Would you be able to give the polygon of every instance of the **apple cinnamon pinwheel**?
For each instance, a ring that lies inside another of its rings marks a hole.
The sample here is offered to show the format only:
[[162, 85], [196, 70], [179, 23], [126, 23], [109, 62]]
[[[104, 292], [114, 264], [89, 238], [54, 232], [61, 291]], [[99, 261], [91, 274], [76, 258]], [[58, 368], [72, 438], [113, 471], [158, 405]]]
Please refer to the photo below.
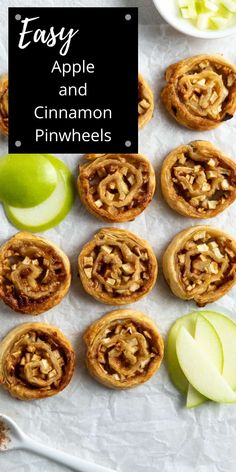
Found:
[[120, 305], [134, 302], [141, 298], [151, 291], [156, 281], [158, 266], [153, 250], [148, 243], [129, 231], [113, 228], [102, 228], [83, 248], [78, 259], [79, 274], [84, 288], [89, 294], [99, 301], [107, 304]]
[[4, 135], [8, 136], [8, 77], [6, 74], [1, 77], [0, 78], [0, 132]]
[[87, 156], [88, 163], [81, 165], [77, 183], [80, 196], [83, 203], [92, 214], [106, 221], [113, 222], [120, 222], [132, 220], [144, 210], [152, 199], [155, 189], [155, 174], [152, 166], [145, 156], [138, 154], [107, 154], [103, 155], [97, 155]]
[[189, 128], [196, 130], [209, 130], [217, 127], [224, 121], [228, 120], [233, 117], [236, 109], [236, 67], [220, 55], [209, 55], [205, 54], [188, 58], [168, 67], [166, 73], [166, 79], [167, 83], [162, 91], [161, 96], [164, 104], [168, 112], [181, 124]]
[[138, 79], [138, 127], [141, 128], [143, 127], [149, 122], [153, 115], [154, 103], [153, 94], [151, 89], [148, 84], [144, 78], [141, 74], [139, 74]]
[[84, 335], [84, 340], [87, 346], [87, 352], [86, 361], [89, 372], [100, 382], [110, 388], [121, 389], [131, 388], [143, 383], [150, 379], [159, 368], [163, 357], [164, 350], [164, 346], [162, 338], [155, 324], [151, 319], [140, 312], [133, 310], [125, 309], [110, 312], [94, 323], [88, 328]]
[[172, 291], [177, 297], [187, 300], [194, 299], [198, 306], [204, 306], [208, 303], [214, 302], [227, 293], [233, 287], [236, 282], [236, 242], [231, 236], [220, 230], [209, 226], [196, 226], [184, 230], [176, 235], [165, 251], [163, 258], [163, 269], [164, 275]]
[[5, 243], [0, 249], [0, 298], [15, 311], [27, 314], [36, 315], [48, 310], [60, 302], [64, 297], [68, 291], [71, 280], [70, 264], [68, 258], [58, 246], [51, 242], [43, 238], [24, 232], [19, 232]]
[[44, 323], [24, 323], [11, 330], [0, 344], [0, 383], [8, 390], [10, 394], [22, 400], [31, 400], [44, 398], [52, 396], [60, 392], [67, 386], [71, 379], [75, 365], [75, 355], [72, 347], [70, 343], [61, 331], [57, 328]]
[[164, 161], [161, 173], [161, 181], [162, 191], [165, 198], [170, 207], [185, 216], [196, 218], [210, 218], [215, 216], [221, 212], [231, 204], [236, 199], [236, 164], [222, 152], [207, 141], [194, 141], [187, 145], [183, 145], [178, 147], [169, 154]]

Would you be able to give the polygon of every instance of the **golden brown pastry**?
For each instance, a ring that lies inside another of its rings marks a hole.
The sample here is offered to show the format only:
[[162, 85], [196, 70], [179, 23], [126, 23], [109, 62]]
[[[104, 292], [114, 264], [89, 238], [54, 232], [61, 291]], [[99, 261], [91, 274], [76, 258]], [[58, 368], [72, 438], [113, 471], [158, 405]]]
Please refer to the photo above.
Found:
[[163, 164], [161, 174], [161, 185], [163, 194], [168, 204], [175, 210], [182, 215], [194, 218], [210, 218], [215, 216], [220, 213], [232, 203], [233, 203], [236, 197], [236, 163], [228, 157], [222, 152], [207, 141], [194, 141], [187, 145], [182, 145], [172, 151], [166, 158]]
[[0, 247], [0, 298], [15, 311], [26, 314], [37, 315], [48, 310], [58, 304], [64, 297], [69, 289], [71, 281], [70, 263], [67, 257], [57, 245], [45, 239], [26, 232], [19, 232]]
[[110, 388], [121, 389], [131, 388], [143, 383], [150, 379], [159, 368], [164, 354], [164, 346], [162, 338], [154, 322], [148, 317], [138, 311], [127, 309], [111, 311], [94, 323], [88, 328], [84, 335], [84, 340], [87, 346], [87, 352], [86, 361], [89, 372], [100, 382]]
[[176, 235], [165, 251], [163, 258], [163, 269], [164, 275], [173, 293], [178, 297], [185, 300], [195, 300], [198, 306], [204, 306], [208, 303], [214, 302], [227, 293], [233, 287], [236, 282], [236, 242], [232, 237], [221, 230], [208, 226], [196, 226], [184, 230]]
[[236, 109], [236, 66], [232, 64], [220, 55], [203, 54], [185, 59], [168, 67], [166, 73], [166, 79], [167, 83], [161, 93], [161, 97], [168, 112], [181, 124], [189, 128], [196, 130], [208, 130], [218, 127], [222, 122], [232, 118]]
[[134, 234], [128, 231], [115, 228], [102, 228], [83, 248], [79, 256], [78, 261], [79, 273], [84, 289], [97, 300], [106, 304], [119, 305], [135, 302], [151, 291], [156, 281], [158, 266], [153, 250], [147, 242]]
[[8, 77], [6, 74], [1, 77], [0, 78], [0, 132], [4, 135], [8, 135]]
[[145, 209], [152, 199], [155, 189], [155, 174], [152, 166], [146, 157], [140, 154], [106, 154], [93, 157], [90, 154], [87, 158], [88, 162], [80, 166], [80, 171], [77, 182], [78, 189], [81, 200], [91, 213], [105, 221], [112, 222], [121, 222], [133, 220]]
[[44, 323], [32, 323], [23, 323], [10, 331], [0, 344], [0, 382], [9, 392], [13, 396], [23, 400], [30, 400], [39, 399], [55, 395], [64, 389], [70, 381], [75, 367], [75, 355], [72, 347], [69, 341], [59, 329]]
[[139, 74], [138, 79], [138, 127], [141, 128], [145, 126], [151, 119], [153, 115], [154, 106], [154, 102], [153, 95], [152, 91], [148, 84], [144, 78], [141, 74]]

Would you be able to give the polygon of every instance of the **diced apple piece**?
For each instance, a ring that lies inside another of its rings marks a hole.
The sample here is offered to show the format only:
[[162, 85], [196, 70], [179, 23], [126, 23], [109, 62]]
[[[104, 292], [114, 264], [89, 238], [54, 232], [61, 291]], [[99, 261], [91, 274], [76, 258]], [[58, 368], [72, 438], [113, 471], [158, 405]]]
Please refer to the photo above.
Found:
[[221, 0], [220, 2], [228, 11], [232, 13], [236, 13], [236, 2], [233, 0]]
[[219, 5], [214, 2], [215, 1], [209, 0], [205, 0], [204, 2], [206, 9], [207, 9], [213, 12], [217, 12], [219, 8]]
[[210, 19], [210, 21], [215, 28], [220, 30], [226, 28], [228, 24], [228, 19], [224, 18], [220, 16], [212, 16]]
[[176, 350], [179, 363], [184, 374], [193, 387], [206, 397], [214, 401], [222, 403], [236, 403], [236, 395], [222, 375], [218, 371], [214, 364], [211, 362], [206, 354], [194, 339], [184, 327], [182, 327], [179, 332], [176, 342]]
[[209, 13], [203, 13], [198, 15], [196, 25], [198, 29], [203, 30], [207, 30], [209, 27], [209, 19], [211, 18], [211, 14]]

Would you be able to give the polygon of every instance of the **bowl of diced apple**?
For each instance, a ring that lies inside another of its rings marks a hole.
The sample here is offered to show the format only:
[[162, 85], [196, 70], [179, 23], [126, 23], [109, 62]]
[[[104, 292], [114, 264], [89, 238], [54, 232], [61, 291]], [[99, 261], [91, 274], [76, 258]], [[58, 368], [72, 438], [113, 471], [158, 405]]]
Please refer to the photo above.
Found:
[[199, 38], [212, 39], [228, 36], [232, 34], [236, 34], [236, 0], [166, 0], [153, 0], [158, 11], [165, 21], [177, 30], [187, 35]]

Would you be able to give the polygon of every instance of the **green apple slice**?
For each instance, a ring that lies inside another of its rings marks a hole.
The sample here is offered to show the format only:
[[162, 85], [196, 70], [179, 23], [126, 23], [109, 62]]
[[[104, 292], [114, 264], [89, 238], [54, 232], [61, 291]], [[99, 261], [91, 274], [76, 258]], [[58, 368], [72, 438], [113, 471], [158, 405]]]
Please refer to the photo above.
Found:
[[40, 154], [8, 154], [0, 159], [0, 199], [8, 205], [20, 208], [27, 208], [36, 206], [48, 198], [56, 188], [57, 182], [57, 172], [53, 164], [44, 156]]
[[[197, 318], [196, 324], [195, 335], [194, 337], [199, 346], [207, 356], [208, 358], [217, 369], [221, 373], [222, 373], [224, 362], [222, 345], [219, 337], [216, 331], [210, 322], [205, 318], [199, 314]], [[191, 408], [198, 406], [208, 400], [200, 393], [190, 384], [189, 385], [187, 395], [186, 407]]]
[[18, 228], [34, 232], [44, 231], [58, 225], [63, 220], [70, 210], [72, 206], [74, 198], [74, 192], [73, 177], [68, 168], [62, 163], [62, 172], [58, 171], [58, 183], [55, 190], [49, 198], [42, 203], [32, 208], [20, 209], [5, 204], [4, 207], [6, 215], [12, 224]]
[[215, 365], [211, 362], [206, 354], [202, 349], [194, 338], [188, 332], [185, 327], [182, 327], [178, 334], [176, 342], [176, 350], [178, 359], [180, 366], [186, 377], [196, 390], [206, 397], [214, 401], [221, 403], [236, 403], [236, 395], [222, 375], [218, 371]]
[[184, 316], [175, 321], [170, 330], [168, 337], [166, 353], [167, 363], [169, 374], [174, 385], [182, 392], [187, 393], [189, 383], [180, 367], [176, 351], [176, 341], [179, 331], [183, 325], [192, 336], [196, 335], [195, 334], [195, 327], [198, 314], [199, 313], [195, 312]]
[[212, 324], [216, 331], [221, 341], [223, 349], [224, 356], [224, 360], [223, 375], [224, 377], [234, 391], [236, 388], [236, 323], [231, 319], [226, 316], [216, 312], [208, 311], [202, 311], [201, 314]]

